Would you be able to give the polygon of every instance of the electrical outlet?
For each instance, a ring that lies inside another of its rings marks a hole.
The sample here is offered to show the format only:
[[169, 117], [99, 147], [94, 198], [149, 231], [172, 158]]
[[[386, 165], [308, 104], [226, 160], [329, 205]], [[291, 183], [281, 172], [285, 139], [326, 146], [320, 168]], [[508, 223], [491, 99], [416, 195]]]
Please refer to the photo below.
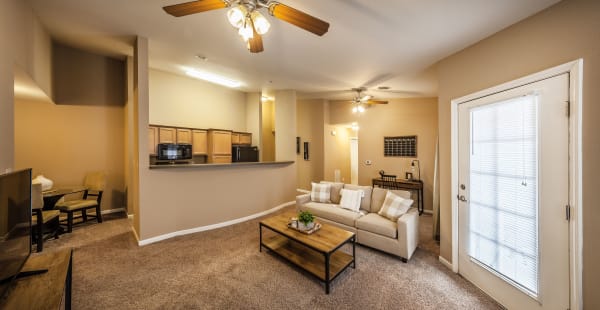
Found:
[[372, 161], [370, 160], [365, 160], [365, 164], [367, 165], [371, 165], [372, 163]]

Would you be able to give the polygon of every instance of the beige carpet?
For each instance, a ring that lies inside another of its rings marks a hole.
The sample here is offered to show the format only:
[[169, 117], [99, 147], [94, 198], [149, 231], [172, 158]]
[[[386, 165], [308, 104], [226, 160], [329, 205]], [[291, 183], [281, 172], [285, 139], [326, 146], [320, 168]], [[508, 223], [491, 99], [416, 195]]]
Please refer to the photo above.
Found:
[[500, 309], [496, 303], [467, 281], [451, 272], [438, 262], [439, 248], [431, 238], [431, 216], [421, 216], [421, 245], [411, 260], [405, 264], [395, 257], [366, 247], [357, 246], [357, 269], [349, 268], [332, 283], [330, 295], [325, 294], [324, 285], [311, 276], [287, 263], [265, 250], [258, 252], [258, 219], [220, 229], [178, 237], [138, 248], [127, 218], [113, 215], [105, 217], [105, 223], [80, 226], [71, 234], [62, 235], [59, 240], [51, 240], [46, 243], [44, 252], [66, 247], [74, 247], [73, 292], [73, 309]]

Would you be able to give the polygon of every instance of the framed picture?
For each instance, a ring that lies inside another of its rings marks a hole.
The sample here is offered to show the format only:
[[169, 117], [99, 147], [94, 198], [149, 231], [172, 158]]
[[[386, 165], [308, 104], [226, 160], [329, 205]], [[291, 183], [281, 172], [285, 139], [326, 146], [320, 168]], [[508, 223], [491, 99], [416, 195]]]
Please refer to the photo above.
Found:
[[309, 142], [304, 142], [304, 152], [303, 156], [304, 160], [308, 161], [309, 159]]
[[406, 172], [405, 177], [405, 179], [412, 181], [413, 179], [413, 174], [410, 172]]

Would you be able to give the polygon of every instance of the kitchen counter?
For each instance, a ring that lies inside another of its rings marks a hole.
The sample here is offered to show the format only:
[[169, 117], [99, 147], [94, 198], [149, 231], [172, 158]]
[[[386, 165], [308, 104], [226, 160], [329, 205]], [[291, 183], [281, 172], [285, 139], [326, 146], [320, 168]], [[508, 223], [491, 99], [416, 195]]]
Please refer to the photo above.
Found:
[[225, 163], [221, 163], [215, 164], [211, 163], [199, 164], [157, 164], [159, 165], [154, 164], [149, 166], [150, 169], [166, 169], [189, 168], [204, 168], [227, 167], [240, 167], [255, 166], [278, 165], [286, 165], [293, 164], [295, 161], [275, 161], [271, 162], [245, 162]]

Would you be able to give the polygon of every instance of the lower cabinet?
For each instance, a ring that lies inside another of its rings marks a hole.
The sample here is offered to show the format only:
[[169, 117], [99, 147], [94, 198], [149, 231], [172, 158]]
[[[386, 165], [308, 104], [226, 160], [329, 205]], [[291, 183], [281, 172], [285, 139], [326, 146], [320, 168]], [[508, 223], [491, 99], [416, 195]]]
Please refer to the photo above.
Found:
[[232, 156], [230, 155], [213, 155], [208, 157], [208, 162], [211, 163], [231, 163], [232, 161]]

